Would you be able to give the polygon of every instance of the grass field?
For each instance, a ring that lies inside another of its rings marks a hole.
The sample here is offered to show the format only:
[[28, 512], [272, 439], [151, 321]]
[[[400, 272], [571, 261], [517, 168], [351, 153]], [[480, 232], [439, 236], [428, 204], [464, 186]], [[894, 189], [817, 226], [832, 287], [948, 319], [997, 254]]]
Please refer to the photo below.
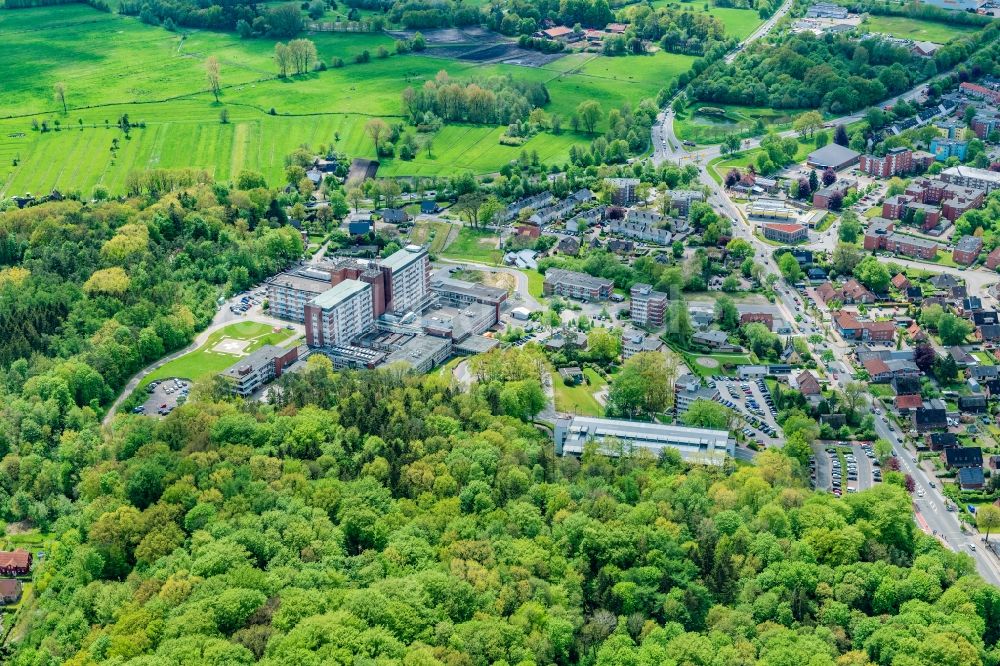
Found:
[[433, 255], [438, 255], [444, 247], [452, 225], [442, 222], [421, 221], [416, 224], [410, 235], [410, 242], [421, 245], [429, 244], [428, 252]]
[[891, 16], [871, 16], [862, 24], [870, 31], [888, 34], [894, 37], [945, 44], [955, 37], [977, 31], [977, 27], [948, 24], [905, 17]]
[[495, 265], [500, 257], [500, 251], [497, 246], [498, 237], [490, 232], [479, 231], [467, 227], [463, 227], [454, 241], [447, 246], [441, 253], [446, 258], [457, 260], [463, 260]]
[[681, 0], [652, 0], [651, 4], [654, 8], [671, 5], [679, 6], [686, 10], [692, 11], [696, 13], [708, 13], [719, 19], [725, 27], [727, 36], [731, 36], [739, 40], [743, 40], [753, 32], [763, 21], [756, 10], [716, 7], [713, 2], [706, 10], [704, 3], [681, 2]]
[[211, 334], [205, 344], [188, 354], [166, 363], [145, 377], [136, 390], [143, 390], [151, 381], [174, 377], [189, 379], [196, 382], [206, 379], [235, 363], [240, 357], [236, 355], [212, 351], [217, 343], [224, 338], [251, 341], [244, 351], [248, 353], [268, 344], [277, 345], [289, 339], [295, 332], [284, 329], [274, 331], [272, 325], [249, 321], [233, 323]]
[[[697, 103], [675, 116], [675, 132], [680, 140], [689, 140], [699, 144], [712, 144], [721, 142], [722, 137], [734, 132], [746, 137], [754, 136], [764, 133], [758, 130], [758, 119], [764, 131], [782, 131], [790, 129], [795, 116], [803, 111], [798, 110], [774, 109], [732, 105], [706, 104]], [[696, 113], [697, 109], [704, 106], [724, 109], [725, 115], [720, 117]]]
[[583, 383], [577, 386], [566, 386], [557, 371], [552, 371], [552, 379], [555, 396], [555, 407], [557, 411], [587, 416], [602, 416], [604, 410], [594, 397], [594, 393], [599, 391], [607, 386], [607, 382], [593, 370], [586, 367], [583, 371], [585, 376], [590, 380], [590, 384]]
[[[203, 31], [180, 34], [144, 24], [133, 18], [103, 13], [81, 4], [64, 6], [0, 11], [0, 33], [5, 37], [0, 69], [4, 97], [0, 112], [0, 196], [58, 189], [89, 195], [98, 183], [117, 194], [131, 171], [160, 167], [202, 166], [220, 180], [229, 180], [244, 168], [259, 171], [274, 184], [283, 181], [284, 157], [300, 145], [332, 145], [351, 156], [374, 157], [374, 147], [362, 127], [374, 115], [397, 123], [401, 118], [401, 92], [408, 86], [418, 87], [442, 70], [459, 79], [503, 75], [545, 82], [552, 98], [546, 109], [567, 118], [583, 100], [598, 99], [605, 111], [655, 95], [660, 88], [691, 66], [694, 58], [663, 53], [613, 58], [573, 54], [541, 68], [470, 63], [410, 53], [353, 65], [353, 54], [392, 45], [392, 38], [383, 34], [323, 33], [311, 35], [324, 62], [341, 56], [348, 65], [289, 79], [278, 79], [273, 59], [274, 40], [242, 40], [232, 34]], [[430, 156], [423, 150], [414, 161], [384, 160], [379, 175], [446, 175], [467, 171], [477, 174], [494, 173], [526, 150], [551, 163], [565, 162], [572, 144], [590, 143], [591, 136], [569, 132], [537, 135], [520, 147], [499, 146], [500, 127], [455, 125], [443, 128], [434, 139]], [[223, 90], [218, 104], [208, 92], [203, 65], [210, 55], [220, 60]], [[146, 125], [125, 138], [115, 125], [121, 115]], [[64, 83], [68, 112], [54, 99], [53, 84]], [[44, 133], [31, 128], [33, 120], [55, 129]], [[229, 124], [219, 123], [222, 108], [229, 114]], [[119, 138], [120, 148], [112, 155], [112, 139]]]

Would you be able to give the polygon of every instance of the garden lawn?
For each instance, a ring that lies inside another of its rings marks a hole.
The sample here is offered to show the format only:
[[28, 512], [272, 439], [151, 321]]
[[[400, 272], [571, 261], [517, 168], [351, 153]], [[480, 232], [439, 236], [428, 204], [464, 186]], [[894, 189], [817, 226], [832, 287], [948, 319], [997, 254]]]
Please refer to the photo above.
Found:
[[190, 353], [166, 363], [143, 378], [136, 390], [142, 392], [151, 381], [174, 377], [189, 379], [195, 382], [204, 380], [236, 363], [242, 356], [212, 351], [216, 344], [224, 338], [252, 341], [244, 351], [249, 353], [267, 344], [279, 345], [293, 336], [295, 332], [284, 329], [273, 331], [273, 325], [250, 321], [244, 321], [232, 324], [211, 334], [205, 344]]
[[565, 385], [557, 371], [551, 371], [555, 397], [555, 405], [556, 411], [570, 413], [578, 415], [599, 417], [603, 415], [603, 408], [592, 395], [607, 386], [607, 382], [590, 367], [583, 370], [585, 376], [590, 380], [590, 384], [585, 383], [571, 387]]
[[500, 251], [497, 246], [499, 238], [490, 232], [476, 230], [463, 226], [455, 240], [444, 249], [441, 254], [450, 259], [463, 260], [493, 265], [497, 263], [500, 257]]
[[972, 356], [979, 360], [980, 364], [986, 366], [990, 366], [995, 365], [995, 360], [989, 352], [985, 351], [975, 351], [971, 352]]
[[864, 23], [864, 27], [873, 32], [882, 32], [898, 38], [904, 38], [919, 41], [926, 41], [943, 44], [958, 36], [974, 32], [980, 29], [974, 26], [955, 25], [906, 17], [892, 16], [870, 16]]
[[531, 296], [535, 297], [537, 299], [543, 299], [544, 280], [544, 276], [537, 271], [528, 269], [520, 271], [527, 276], [528, 282], [528, 290]]

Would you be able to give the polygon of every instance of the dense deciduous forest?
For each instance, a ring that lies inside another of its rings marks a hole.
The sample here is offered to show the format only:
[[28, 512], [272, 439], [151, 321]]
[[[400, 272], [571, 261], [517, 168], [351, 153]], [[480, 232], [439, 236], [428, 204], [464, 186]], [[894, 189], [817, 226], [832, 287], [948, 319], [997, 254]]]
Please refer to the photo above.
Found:
[[994, 24], [973, 35], [956, 40], [939, 50], [931, 60], [914, 56], [907, 50], [875, 36], [859, 42], [850, 37], [827, 35], [819, 38], [808, 32], [789, 36], [779, 44], [755, 44], [730, 64], [719, 61], [707, 69], [690, 84], [689, 96], [701, 101], [782, 108], [822, 108], [833, 113], [841, 113], [861, 109], [903, 92], [919, 82], [962, 63], [973, 69], [975, 75], [995, 68], [997, 50], [996, 39], [1000, 31], [1000, 25]]
[[219, 296], [251, 285], [301, 256], [303, 244], [297, 230], [283, 225], [286, 217], [271, 192], [263, 188], [244, 190], [202, 184], [174, 192], [122, 202], [108, 201], [89, 204], [68, 200], [0, 213], [0, 457], [0, 521], [30, 519], [44, 529], [69, 510], [69, 498], [74, 498], [82, 469], [94, 461], [98, 422], [108, 401], [136, 370], [186, 344], [213, 318]]
[[408, 87], [403, 91], [402, 98], [404, 112], [413, 124], [429, 124], [426, 114], [451, 122], [465, 122], [499, 124], [507, 124], [517, 120], [525, 119], [532, 110], [543, 106], [549, 102], [549, 94], [544, 84], [539, 82], [516, 81], [512, 76], [498, 76], [471, 81], [454, 80], [442, 69], [433, 81], [426, 81], [421, 88]]
[[554, 458], [549, 438], [504, 413], [508, 363], [485, 364], [479, 389], [463, 393], [438, 376], [420, 378], [392, 371], [333, 373], [327, 362], [318, 361], [290, 377], [277, 407], [225, 403], [205, 388], [163, 422], [123, 416], [111, 438], [92, 440], [92, 461], [75, 485], [76, 505], [54, 524], [59, 542], [36, 574], [38, 601], [10, 663], [227, 664], [549, 664], [858, 664], [961, 666], [997, 662], [1000, 592], [979, 580], [968, 557], [946, 551], [914, 528], [906, 490], [892, 482], [842, 500], [804, 490], [798, 463], [776, 451], [764, 453], [756, 466], [715, 471], [686, 468], [676, 457]]

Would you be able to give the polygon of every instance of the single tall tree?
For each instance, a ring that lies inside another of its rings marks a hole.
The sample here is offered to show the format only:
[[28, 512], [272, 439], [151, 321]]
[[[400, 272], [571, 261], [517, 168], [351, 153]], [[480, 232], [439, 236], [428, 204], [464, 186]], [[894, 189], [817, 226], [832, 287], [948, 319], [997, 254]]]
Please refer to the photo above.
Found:
[[598, 102], [594, 100], [588, 100], [581, 103], [577, 108], [577, 114], [580, 118], [580, 122], [585, 129], [587, 133], [592, 134], [595, 132], [597, 125], [603, 117], [601, 108]]
[[373, 140], [377, 157], [380, 152], [380, 145], [382, 138], [388, 134], [390, 128], [384, 121], [378, 118], [372, 118], [365, 126], [365, 130]]
[[976, 518], [977, 526], [980, 531], [985, 531], [985, 538], [988, 542], [990, 532], [1000, 527], [1000, 508], [990, 504], [987, 504], [980, 507], [977, 511]]
[[221, 89], [220, 78], [220, 66], [216, 56], [210, 56], [205, 63], [206, 78], [211, 91], [215, 97], [215, 101], [219, 102], [219, 94]]
[[68, 113], [66, 98], [66, 93], [65, 84], [61, 82], [56, 82], [53, 87], [54, 94], [56, 101], [63, 106], [64, 114]]

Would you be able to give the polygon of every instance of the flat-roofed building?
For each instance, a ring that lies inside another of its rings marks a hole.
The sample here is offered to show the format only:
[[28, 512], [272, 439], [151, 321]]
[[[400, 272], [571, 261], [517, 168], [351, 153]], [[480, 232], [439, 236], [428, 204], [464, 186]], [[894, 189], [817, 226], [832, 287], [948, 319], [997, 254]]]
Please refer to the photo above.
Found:
[[235, 394], [243, 397], [247, 397], [281, 375], [284, 370], [298, 359], [298, 347], [284, 348], [271, 345], [265, 345], [242, 359], [219, 374], [230, 383], [231, 391]]
[[554, 430], [555, 450], [558, 455], [581, 455], [588, 443], [593, 442], [602, 454], [614, 457], [628, 454], [642, 448], [656, 456], [668, 449], [676, 450], [687, 463], [721, 466], [727, 457], [735, 456], [735, 441], [727, 431], [685, 427], [614, 419], [576, 416], [571, 418], [558, 419]]
[[473, 283], [444, 276], [439, 273], [433, 276], [430, 283], [431, 290], [444, 303], [458, 307], [472, 303], [486, 304], [494, 309], [494, 324], [499, 321], [501, 305], [508, 299], [508, 293], [506, 289]]
[[380, 265], [389, 271], [388, 281], [389, 287], [387, 311], [397, 313], [418, 312], [426, 306], [430, 295], [429, 258], [425, 248], [415, 245], [408, 245], [383, 260]]
[[268, 313], [272, 316], [283, 319], [299, 322], [305, 322], [305, 307], [308, 302], [331, 287], [331, 277], [329, 272], [321, 270], [305, 268], [299, 270], [282, 273], [267, 280], [266, 286], [268, 297]]
[[343, 281], [312, 299], [305, 308], [306, 342], [311, 347], [332, 347], [340, 345], [349, 345], [353, 339], [370, 330], [374, 326], [373, 293], [372, 286], [368, 283], [353, 279]]
[[1000, 189], [1000, 172], [966, 166], [955, 166], [944, 169], [939, 176], [945, 182], [983, 190], [987, 195], [995, 189]]
[[639, 283], [632, 287], [630, 293], [630, 312], [631, 320], [639, 326], [658, 327], [663, 325], [665, 312], [669, 299], [666, 293], [654, 291], [651, 285]]
[[594, 301], [605, 300], [610, 297], [613, 291], [613, 281], [605, 278], [599, 278], [583, 273], [559, 269], [550, 269], [546, 272], [543, 287], [543, 292], [546, 296], [557, 295], [587, 301]]

